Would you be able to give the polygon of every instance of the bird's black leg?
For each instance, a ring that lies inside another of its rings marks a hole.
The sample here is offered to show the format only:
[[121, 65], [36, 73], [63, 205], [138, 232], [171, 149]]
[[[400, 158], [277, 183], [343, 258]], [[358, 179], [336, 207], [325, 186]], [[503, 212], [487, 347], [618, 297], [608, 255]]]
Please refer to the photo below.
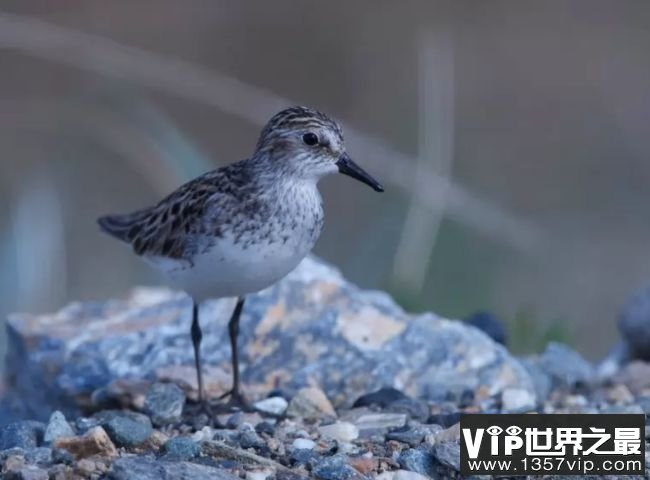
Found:
[[233, 384], [231, 390], [221, 397], [231, 396], [228, 405], [248, 409], [249, 407], [240, 391], [239, 361], [238, 352], [237, 339], [239, 331], [239, 321], [244, 304], [245, 297], [239, 297], [236, 305], [228, 325], [232, 356]]
[[200, 349], [202, 338], [202, 333], [199, 321], [199, 307], [197, 303], [193, 301], [192, 317], [191, 336], [194, 350], [195, 362], [197, 377], [199, 397], [200, 402], [204, 408], [207, 406], [204, 390], [202, 372]]

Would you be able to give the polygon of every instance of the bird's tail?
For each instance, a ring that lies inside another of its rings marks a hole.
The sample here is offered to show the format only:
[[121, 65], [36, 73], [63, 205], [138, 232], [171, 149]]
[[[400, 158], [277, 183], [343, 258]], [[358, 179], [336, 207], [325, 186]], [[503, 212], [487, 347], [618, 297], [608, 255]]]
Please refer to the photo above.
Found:
[[124, 214], [108, 215], [100, 217], [97, 221], [102, 231], [118, 239], [128, 243], [132, 241], [140, 229], [142, 224], [140, 223], [145, 214], [144, 210], [129, 214]]

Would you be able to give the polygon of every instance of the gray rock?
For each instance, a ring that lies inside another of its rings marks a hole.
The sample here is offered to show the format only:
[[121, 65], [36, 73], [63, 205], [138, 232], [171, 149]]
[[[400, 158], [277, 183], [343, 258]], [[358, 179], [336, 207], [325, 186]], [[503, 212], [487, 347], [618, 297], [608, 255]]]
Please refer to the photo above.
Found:
[[114, 462], [111, 469], [108, 473], [107, 478], [113, 480], [158, 480], [163, 479], [186, 480], [236, 480], [240, 477], [236, 477], [227, 471], [220, 468], [192, 463], [186, 462], [162, 462], [150, 457], [122, 457]]
[[354, 408], [376, 406], [388, 412], [401, 413], [406, 413], [412, 418], [421, 421], [425, 421], [429, 415], [429, 407], [425, 402], [413, 399], [407, 396], [401, 391], [391, 387], [385, 387], [371, 393], [363, 395], [356, 400], [353, 405]]
[[503, 413], [524, 413], [532, 410], [536, 407], [535, 396], [525, 389], [513, 388], [507, 388], [502, 393], [502, 407]]
[[422, 449], [408, 449], [401, 452], [397, 459], [397, 461], [401, 468], [427, 476], [432, 477], [435, 475], [436, 467], [435, 460], [429, 451]]
[[436, 445], [434, 448], [434, 455], [437, 460], [444, 465], [456, 471], [460, 471], [460, 443], [456, 442], [444, 442]]
[[538, 403], [541, 404], [547, 399], [551, 392], [553, 385], [550, 375], [541, 367], [537, 358], [532, 357], [530, 358], [521, 358], [521, 363], [527, 371], [533, 383]]
[[150, 388], [146, 395], [145, 399], [144, 410], [150, 417], [154, 425], [159, 426], [164, 426], [168, 424], [179, 422], [181, 418], [186, 399], [185, 393], [175, 384], [171, 383], [155, 383]]
[[25, 453], [25, 461], [29, 464], [33, 464], [41, 466], [47, 466], [51, 465], [53, 460], [52, 453], [52, 449], [45, 447], [37, 447], [37, 448], [29, 450]]
[[322, 460], [313, 468], [312, 473], [314, 477], [323, 480], [353, 480], [366, 478], [345, 462], [347, 458], [343, 455], [336, 455]]
[[198, 456], [201, 450], [199, 445], [190, 438], [188, 437], [176, 437], [167, 441], [162, 448], [163, 455], [160, 459], [168, 461], [186, 461]]
[[267, 398], [257, 402], [254, 405], [255, 409], [261, 412], [267, 413], [278, 416], [283, 414], [287, 410], [288, 404], [287, 400], [279, 396]]
[[243, 424], [239, 434], [239, 443], [242, 448], [258, 448], [265, 447], [266, 443], [257, 433], [252, 426], [247, 424]]
[[67, 421], [64, 415], [59, 411], [54, 411], [51, 415], [44, 434], [44, 442], [48, 444], [61, 437], [71, 437], [75, 435], [74, 431]]
[[40, 468], [32, 465], [28, 465], [20, 470], [18, 478], [21, 480], [49, 480], [49, 475], [47, 471]]
[[410, 445], [412, 447], [416, 447], [422, 443], [425, 437], [430, 431], [422, 426], [410, 427], [404, 427], [394, 430], [386, 434], [386, 440], [393, 440]]
[[101, 419], [100, 424], [104, 429], [116, 446], [131, 447], [139, 445], [148, 439], [153, 431], [151, 423], [147, 417], [143, 415], [138, 415], [133, 412], [109, 412]]
[[[460, 398], [466, 391], [481, 388], [489, 395], [499, 395], [505, 388], [515, 386], [533, 391], [533, 385], [527, 372], [506, 350], [477, 329], [430, 314], [409, 316], [384, 293], [364, 292], [348, 282], [333, 268], [313, 258], [307, 258], [293, 273], [273, 287], [249, 297], [241, 319], [240, 337], [243, 383], [252, 391], [266, 391], [280, 371], [287, 380], [281, 387], [290, 394], [307, 385], [317, 384], [335, 405], [346, 405], [362, 391], [373, 391], [385, 386], [401, 387], [399, 379], [408, 379], [407, 395], [434, 400]], [[138, 289], [126, 300], [101, 303], [74, 304], [53, 315], [12, 315], [8, 321], [9, 341], [8, 374], [14, 376], [21, 371], [15, 387], [35, 416], [44, 416], [44, 411], [58, 408], [67, 415], [79, 406], [73, 400], [88, 402], [92, 393], [118, 379], [164, 378], [164, 373], [184, 364], [191, 373], [194, 361], [189, 329], [192, 302], [183, 294], [157, 289]], [[205, 317], [202, 348], [205, 366], [227, 365], [230, 357], [227, 323], [233, 306], [231, 299], [205, 303], [200, 314]], [[196, 394], [193, 376], [188, 373], [179, 379], [183, 388]]]
[[650, 361], [650, 286], [646, 286], [635, 293], [628, 301], [624, 307], [619, 317], [618, 325], [621, 336], [629, 351], [629, 356], [633, 359], [638, 359]]
[[540, 368], [550, 376], [554, 386], [565, 388], [573, 388], [590, 385], [595, 380], [595, 370], [594, 366], [583, 358], [580, 354], [563, 344], [554, 342], [550, 342], [544, 352], [537, 360]]
[[72, 454], [66, 450], [57, 448], [52, 450], [52, 463], [56, 464], [60, 464], [71, 465], [74, 463], [74, 458]]
[[0, 451], [10, 449], [16, 447], [27, 450], [37, 448], [39, 441], [43, 436], [45, 425], [39, 422], [29, 421], [21, 421], [8, 424], [0, 428]]

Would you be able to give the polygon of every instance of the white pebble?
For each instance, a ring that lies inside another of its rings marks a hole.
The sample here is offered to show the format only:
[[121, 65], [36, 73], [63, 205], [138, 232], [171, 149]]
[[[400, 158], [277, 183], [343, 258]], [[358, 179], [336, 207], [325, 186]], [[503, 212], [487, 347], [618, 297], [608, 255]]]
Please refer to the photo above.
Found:
[[311, 450], [316, 446], [315, 442], [309, 439], [301, 438], [296, 438], [292, 444], [292, 448], [297, 450], [300, 449], [304, 449]]

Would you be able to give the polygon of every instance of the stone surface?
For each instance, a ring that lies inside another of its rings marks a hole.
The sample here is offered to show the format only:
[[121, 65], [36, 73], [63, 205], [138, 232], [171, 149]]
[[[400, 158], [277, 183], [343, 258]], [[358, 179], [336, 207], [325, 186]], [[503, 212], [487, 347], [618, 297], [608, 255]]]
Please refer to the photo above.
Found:
[[[384, 293], [363, 291], [344, 280], [336, 270], [310, 257], [290, 275], [275, 286], [249, 298], [241, 319], [240, 338], [244, 385], [249, 398], [264, 398], [275, 384], [290, 393], [309, 385], [318, 385], [335, 405], [349, 405], [361, 393], [392, 385], [413, 397], [439, 401], [460, 398], [465, 391], [483, 388], [491, 395], [499, 395], [505, 388], [515, 387], [534, 390], [528, 372], [501, 347], [483, 333], [460, 322], [444, 320], [432, 314], [409, 316]], [[32, 417], [46, 419], [54, 408], [68, 416], [75, 415], [80, 403], [92, 404], [93, 392], [107, 388], [117, 380], [161, 378], [175, 368], [184, 367], [182, 388], [192, 391], [193, 354], [189, 332], [191, 304], [186, 296], [160, 289], [137, 289], [125, 300], [100, 303], [75, 303], [52, 315], [12, 315], [8, 322], [8, 374], [16, 382], [10, 386], [24, 401], [26, 409]], [[206, 369], [206, 383], [213, 381], [214, 368], [229, 372], [230, 353], [226, 327], [232, 306], [232, 300], [205, 303], [200, 314], [211, 320], [203, 323], [204, 335], [202, 347]]]
[[284, 414], [288, 407], [288, 403], [287, 400], [280, 396], [276, 396], [264, 399], [254, 403], [254, 407], [259, 411], [265, 413], [269, 413], [275, 415], [280, 415]]
[[507, 388], [502, 393], [502, 408], [504, 413], [524, 413], [533, 410], [536, 405], [536, 396], [526, 389], [512, 388]]
[[322, 416], [323, 414], [335, 417], [336, 415], [334, 408], [323, 391], [314, 387], [307, 387], [299, 390], [289, 403], [286, 413], [290, 416], [305, 418], [317, 418]]
[[354, 424], [347, 422], [336, 422], [336, 423], [319, 427], [319, 431], [322, 436], [336, 440], [340, 442], [350, 442], [357, 439], [359, 436], [359, 429]]
[[174, 383], [156, 383], [151, 386], [146, 395], [144, 405], [144, 410], [150, 417], [154, 425], [158, 426], [162, 426], [180, 421], [185, 403], [186, 399], [185, 393]]
[[126, 457], [118, 459], [114, 462], [111, 469], [108, 474], [108, 479], [115, 480], [158, 480], [162, 479], [189, 480], [235, 480], [238, 478], [227, 471], [223, 469], [210, 466], [186, 462], [161, 462], [149, 457]]
[[623, 341], [627, 347], [630, 359], [637, 359], [650, 361], [650, 286], [646, 286], [638, 291], [628, 300], [619, 317], [618, 326]]
[[44, 426], [41, 422], [25, 421], [16, 422], [0, 427], [0, 450], [5, 450], [16, 447], [26, 449], [35, 448], [39, 441], [39, 437], [42, 438], [44, 431]]
[[163, 460], [171, 460], [184, 461], [192, 459], [200, 454], [200, 446], [189, 437], [177, 437], [171, 439], [165, 443], [162, 449], [163, 456], [162, 457]]
[[98, 426], [92, 428], [82, 436], [72, 437], [65, 437], [59, 438], [53, 442], [53, 448], [64, 449], [71, 453], [75, 458], [80, 459], [89, 457], [95, 455], [99, 455], [107, 457], [112, 457], [117, 456], [117, 450], [109, 437], [102, 427]]
[[322, 480], [360, 480], [364, 478], [356, 469], [347, 464], [346, 459], [343, 455], [338, 455], [324, 459], [315, 466], [312, 472], [315, 478]]
[[431, 453], [422, 449], [408, 449], [403, 451], [402, 451], [397, 460], [401, 468], [427, 476], [432, 477], [434, 476], [436, 471], [435, 460]]
[[49, 443], [61, 437], [70, 437], [75, 435], [75, 433], [63, 414], [59, 411], [54, 411], [51, 415], [44, 434], [44, 442]]
[[135, 420], [125, 415], [118, 415], [114, 415], [102, 422], [102, 426], [113, 442], [118, 446], [128, 447], [140, 445], [148, 439], [153, 430], [150, 423]]
[[563, 344], [552, 342], [547, 345], [546, 349], [543, 353], [537, 360], [539, 367], [550, 376], [555, 385], [568, 388], [584, 387], [590, 385], [595, 379], [595, 367], [583, 358], [580, 354]]

